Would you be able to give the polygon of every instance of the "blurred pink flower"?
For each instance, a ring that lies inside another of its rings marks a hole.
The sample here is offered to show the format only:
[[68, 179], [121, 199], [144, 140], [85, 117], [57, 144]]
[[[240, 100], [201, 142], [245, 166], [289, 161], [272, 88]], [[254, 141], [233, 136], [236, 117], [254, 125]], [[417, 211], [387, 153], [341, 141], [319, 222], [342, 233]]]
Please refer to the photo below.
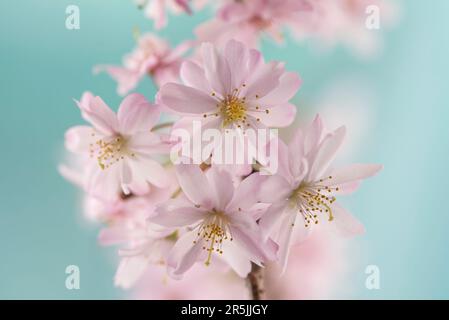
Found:
[[156, 29], [161, 29], [167, 25], [167, 9], [169, 9], [175, 13], [183, 12], [191, 14], [191, 11], [189, 5], [189, 0], [135, 0], [138, 6], [143, 9], [146, 16], [154, 21], [154, 25]]
[[162, 103], [169, 109], [176, 113], [190, 117], [189, 121], [194, 120], [201, 121], [204, 128], [216, 128], [223, 129], [281, 127], [289, 125], [295, 117], [296, 109], [289, 101], [297, 92], [301, 83], [297, 74], [290, 72], [286, 72], [282, 63], [276, 62], [265, 63], [260, 52], [249, 48], [239, 42], [231, 40], [222, 51], [218, 51], [216, 47], [209, 43], [202, 44], [201, 49], [202, 64], [198, 64], [192, 61], [187, 61], [182, 64], [180, 73], [183, 84], [169, 83], [162, 86], [159, 95]]
[[204, 260], [206, 265], [209, 265], [214, 257], [221, 258], [235, 270], [241, 277], [245, 277], [251, 270], [251, 261], [260, 265], [266, 261], [274, 259], [277, 248], [271, 240], [262, 241], [261, 231], [254, 217], [259, 212], [254, 208], [258, 202], [258, 189], [266, 177], [258, 174], [254, 174], [243, 180], [236, 189], [229, 172], [212, 167], [204, 174], [198, 166], [190, 165], [178, 165], [176, 169], [179, 183], [186, 197], [184, 200], [178, 199], [170, 200], [157, 208], [158, 215], [152, 218], [152, 222], [168, 227], [188, 227], [187, 232], [180, 237], [174, 246], [167, 260], [169, 274], [175, 278], [179, 278], [199, 260]]
[[313, 4], [314, 8], [310, 13], [302, 17], [302, 26], [298, 28], [292, 29], [294, 34], [300, 38], [310, 38], [318, 40], [320, 45], [327, 47], [340, 43], [344, 44], [353, 49], [362, 56], [371, 56], [378, 52], [381, 46], [381, 39], [378, 30], [370, 30], [367, 26], [366, 21], [372, 12], [366, 10], [369, 8], [378, 8], [379, 12], [379, 28], [384, 28], [392, 26], [398, 18], [399, 8], [396, 1], [380, 0], [315, 0]]
[[79, 126], [73, 127], [66, 132], [66, 148], [70, 151], [78, 154], [82, 157], [88, 158], [85, 168], [83, 181], [88, 192], [93, 195], [102, 198], [115, 199], [120, 192], [127, 194], [131, 193], [142, 194], [148, 192], [151, 184], [158, 187], [167, 187], [167, 175], [165, 169], [156, 161], [151, 158], [158, 154], [168, 153], [171, 144], [166, 142], [158, 135], [150, 131], [159, 119], [160, 112], [159, 107], [150, 103], [140, 94], [132, 94], [126, 97], [121, 103], [117, 115], [108, 107], [100, 97], [95, 97], [89, 93], [85, 93], [78, 105], [85, 120], [91, 123], [93, 127], [87, 126]]
[[336, 195], [351, 193], [356, 190], [362, 180], [376, 174], [383, 166], [375, 164], [355, 164], [335, 170], [330, 166], [345, 136], [345, 127], [341, 127], [330, 133], [325, 134], [321, 119], [318, 115], [309, 128], [304, 131], [298, 130], [295, 136], [288, 146], [280, 144], [279, 157], [279, 169], [276, 175], [271, 177], [265, 184], [262, 198], [273, 203], [263, 216], [260, 222], [261, 228], [279, 244], [279, 257], [282, 267], [286, 267], [290, 247], [293, 239], [292, 235], [295, 228], [299, 231], [300, 241], [308, 235], [314, 225], [321, 219], [333, 221], [341, 234], [348, 235], [364, 233], [364, 226], [342, 207], [336, 203]]
[[94, 72], [96, 73], [104, 71], [110, 75], [118, 84], [117, 91], [119, 95], [125, 95], [136, 88], [139, 82], [146, 76], [150, 76], [154, 82], [159, 87], [168, 82], [177, 82], [179, 78], [179, 69], [184, 55], [191, 45], [188, 41], [182, 43], [172, 50], [166, 41], [150, 33], [147, 33], [139, 37], [137, 46], [132, 53], [126, 55], [123, 62], [123, 66], [101, 65], [95, 67]]
[[122, 258], [115, 277], [115, 284], [126, 289], [134, 285], [150, 264], [161, 264], [165, 263], [166, 256], [173, 245], [175, 239], [174, 234], [176, 230], [162, 227], [151, 223], [151, 218], [155, 213], [155, 207], [169, 199], [174, 193], [178, 187], [173, 171], [169, 169], [168, 174], [169, 183], [167, 188], [152, 188], [150, 192], [143, 196], [135, 196], [123, 197], [110, 201], [103, 200], [87, 195], [84, 208], [85, 214], [91, 220], [104, 223], [105, 227], [101, 229], [98, 239], [101, 245], [121, 245], [119, 253]]
[[261, 35], [265, 33], [274, 39], [279, 42], [283, 41], [283, 32], [286, 27], [292, 27], [296, 28], [301, 23], [302, 15], [306, 12], [310, 11], [312, 7], [308, 0], [252, 0], [250, 1], [226, 1], [218, 11], [216, 17], [210, 21], [204, 23], [196, 29], [196, 34], [199, 40], [213, 42], [217, 44], [223, 44], [229, 40], [234, 39], [242, 42], [251, 47], [258, 47], [259, 42]]

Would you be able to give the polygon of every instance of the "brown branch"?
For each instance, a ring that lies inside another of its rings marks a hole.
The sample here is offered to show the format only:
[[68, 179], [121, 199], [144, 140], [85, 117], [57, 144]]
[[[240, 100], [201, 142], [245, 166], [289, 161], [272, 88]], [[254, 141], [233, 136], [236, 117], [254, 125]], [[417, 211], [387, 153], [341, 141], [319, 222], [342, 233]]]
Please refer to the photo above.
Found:
[[251, 292], [252, 301], [253, 300], [261, 300], [265, 299], [264, 277], [264, 269], [261, 267], [254, 264], [253, 263], [252, 270], [249, 274], [248, 273], [247, 279]]

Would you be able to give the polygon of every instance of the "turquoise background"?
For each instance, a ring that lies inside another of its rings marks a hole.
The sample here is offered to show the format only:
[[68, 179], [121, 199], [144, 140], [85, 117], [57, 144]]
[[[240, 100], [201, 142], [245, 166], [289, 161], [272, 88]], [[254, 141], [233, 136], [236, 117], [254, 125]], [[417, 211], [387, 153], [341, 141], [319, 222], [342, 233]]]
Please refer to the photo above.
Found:
[[[119, 63], [123, 54], [133, 48], [132, 27], [150, 30], [152, 25], [128, 0], [105, 0], [41, 0], [19, 1], [5, 0], [0, 2], [0, 140], [2, 145], [0, 156], [0, 298], [13, 299], [19, 298], [106, 299], [124, 297], [124, 292], [114, 288], [112, 280], [115, 269], [114, 249], [99, 248], [96, 242], [97, 228], [84, 222], [80, 215], [79, 194], [74, 187], [60, 177], [56, 169], [62, 158], [63, 134], [68, 127], [82, 122], [79, 113], [72, 100], [88, 89], [100, 95], [111, 105], [118, 105], [120, 99], [115, 92], [115, 84], [106, 75], [92, 76], [92, 66], [99, 63]], [[265, 42], [264, 49], [267, 59], [286, 60], [288, 69], [300, 72], [304, 81], [298, 100], [314, 97], [330, 79], [349, 74], [354, 75], [368, 83], [377, 97], [375, 106], [378, 119], [374, 128], [355, 157], [354, 161], [383, 163], [385, 168], [381, 175], [364, 184], [355, 196], [344, 202], [364, 222], [368, 234], [355, 240], [362, 253], [348, 285], [356, 289], [336, 296], [340, 298], [449, 298], [449, 234], [447, 230], [449, 214], [446, 202], [449, 185], [448, 157], [449, 153], [448, 109], [449, 1], [408, 0], [403, 2], [403, 16], [399, 26], [384, 34], [386, 48], [382, 56], [370, 61], [359, 59], [341, 48], [317, 56], [307, 45], [290, 43], [284, 48]], [[192, 27], [207, 17], [208, 12], [192, 16], [171, 17], [169, 27], [162, 32], [173, 44], [191, 36]], [[368, 263], [378, 265], [381, 272], [381, 289], [369, 291], [364, 287], [365, 267]], [[65, 29], [65, 9], [68, 4], [78, 4], [81, 12], [81, 30], [72, 31]], [[81, 270], [81, 290], [68, 291], [65, 287], [65, 266], [77, 264]], [[156, 90], [147, 80], [138, 89], [151, 99]]]

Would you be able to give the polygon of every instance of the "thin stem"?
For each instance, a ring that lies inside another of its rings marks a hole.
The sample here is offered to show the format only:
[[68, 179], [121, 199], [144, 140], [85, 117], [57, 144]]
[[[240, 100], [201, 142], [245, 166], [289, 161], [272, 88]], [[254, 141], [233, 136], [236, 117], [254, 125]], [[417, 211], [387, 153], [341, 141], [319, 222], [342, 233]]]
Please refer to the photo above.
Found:
[[248, 282], [251, 292], [252, 300], [261, 300], [265, 299], [264, 278], [264, 269], [257, 265], [253, 264], [252, 269], [252, 271], [248, 274], [247, 278]]

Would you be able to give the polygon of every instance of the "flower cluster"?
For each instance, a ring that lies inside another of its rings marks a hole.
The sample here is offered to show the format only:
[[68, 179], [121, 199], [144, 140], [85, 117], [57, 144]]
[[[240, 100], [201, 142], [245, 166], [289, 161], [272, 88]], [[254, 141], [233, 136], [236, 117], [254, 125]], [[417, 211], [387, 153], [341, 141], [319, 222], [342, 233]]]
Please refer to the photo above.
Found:
[[[84, 211], [88, 218], [105, 223], [98, 240], [103, 245], [120, 245], [119, 255], [121, 259], [115, 278], [115, 285], [126, 288], [139, 284], [139, 280], [166, 273], [174, 281], [204, 273], [211, 277], [221, 274], [233, 274], [235, 278], [245, 278], [255, 269], [271, 265], [270, 270], [286, 271], [297, 244], [307, 242], [313, 230], [325, 225], [320, 231], [334, 229], [340, 235], [349, 236], [364, 233], [364, 226], [339, 204], [337, 198], [355, 191], [363, 180], [376, 174], [382, 167], [376, 164], [354, 164], [337, 168], [333, 163], [346, 135], [345, 126], [329, 131], [318, 114], [310, 125], [295, 128], [293, 137], [288, 141], [276, 135], [261, 143], [260, 132], [288, 127], [294, 123], [297, 107], [292, 103], [302, 83], [298, 73], [287, 71], [283, 62], [266, 61], [257, 48], [261, 34], [266, 33], [281, 41], [286, 27], [296, 34], [309, 36], [326, 33], [324, 26], [335, 22], [328, 16], [338, 8], [341, 15], [358, 14], [366, 1], [247, 0], [243, 1], [221, 1], [215, 18], [196, 29], [197, 41], [187, 41], [172, 50], [165, 40], [148, 33], [139, 37], [136, 49], [125, 58], [124, 66], [97, 66], [96, 70], [106, 72], [118, 82], [118, 94], [125, 96], [115, 113], [100, 97], [87, 92], [76, 103], [84, 120], [91, 124], [72, 127], [65, 134], [65, 144], [76, 166], [60, 166], [60, 173], [83, 189], [85, 194]], [[184, 142], [174, 133], [182, 128], [193, 141], [198, 132], [195, 124], [221, 138], [207, 145], [201, 142], [196, 147], [207, 150], [207, 157], [199, 162], [173, 161], [173, 155], [183, 160], [195, 157], [181, 148]], [[189, 1], [150, 1], [139, 4], [160, 28], [166, 24], [164, 5], [169, 5], [191, 14]], [[151, 77], [159, 90], [151, 103], [143, 94], [131, 93], [145, 76]], [[233, 161], [220, 163], [218, 156], [249, 149], [257, 151], [242, 164]], [[234, 132], [236, 140], [231, 149], [223, 148], [221, 137]], [[226, 287], [242, 288], [239, 282], [229, 282]], [[162, 123], [160, 118], [171, 118], [174, 122]], [[186, 58], [189, 49], [194, 49], [190, 58]]]

